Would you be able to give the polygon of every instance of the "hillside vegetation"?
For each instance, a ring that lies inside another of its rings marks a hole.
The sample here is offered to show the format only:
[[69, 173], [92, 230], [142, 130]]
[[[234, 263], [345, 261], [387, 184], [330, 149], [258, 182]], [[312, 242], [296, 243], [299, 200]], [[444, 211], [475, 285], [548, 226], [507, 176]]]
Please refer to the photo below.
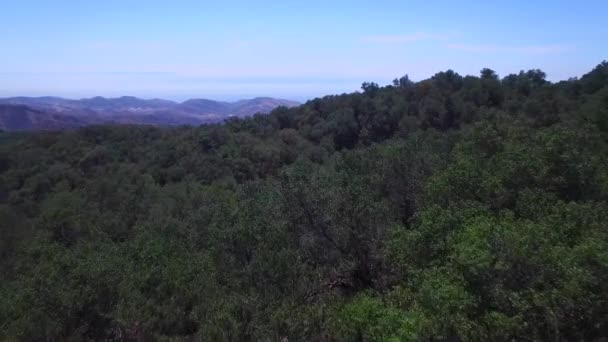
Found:
[[0, 340], [217, 341], [501, 341], [524, 340], [580, 341], [608, 338], [608, 63], [604, 62], [581, 78], [551, 84], [539, 69], [499, 78], [492, 69], [482, 69], [480, 77], [462, 76], [450, 70], [416, 83], [403, 76], [387, 87], [365, 82], [360, 93], [324, 97], [293, 108], [280, 107], [267, 115], [229, 119], [225, 124], [165, 129], [141, 126], [90, 126], [70, 132], [0, 133]]

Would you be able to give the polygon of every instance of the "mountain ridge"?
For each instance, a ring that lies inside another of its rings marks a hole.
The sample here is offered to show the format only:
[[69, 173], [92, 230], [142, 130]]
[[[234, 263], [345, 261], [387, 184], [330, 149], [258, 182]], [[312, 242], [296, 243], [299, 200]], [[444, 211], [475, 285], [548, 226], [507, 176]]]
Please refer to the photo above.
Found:
[[0, 98], [0, 106], [2, 106], [2, 116], [0, 116], [0, 126], [4, 130], [49, 130], [66, 129], [100, 123], [166, 125], [194, 125], [220, 122], [232, 116], [243, 117], [259, 113], [267, 113], [280, 106], [292, 107], [300, 104], [295, 101], [266, 97], [258, 97], [230, 102], [213, 100], [201, 98], [195, 98], [180, 102], [157, 98], [149, 99], [144, 99], [132, 96], [124, 96], [112, 98], [97, 96], [89, 98], [71, 99], [51, 96], [33, 97], [20, 96], [16, 97]]

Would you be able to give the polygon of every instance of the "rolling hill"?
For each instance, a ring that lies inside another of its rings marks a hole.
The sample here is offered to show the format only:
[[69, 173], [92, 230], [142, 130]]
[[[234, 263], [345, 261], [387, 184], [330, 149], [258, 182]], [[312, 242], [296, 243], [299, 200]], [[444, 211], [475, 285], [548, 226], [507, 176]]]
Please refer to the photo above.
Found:
[[293, 101], [263, 97], [230, 102], [217, 101], [205, 99], [191, 99], [180, 103], [161, 99], [142, 99], [130, 96], [125, 96], [117, 98], [108, 98], [98, 97], [75, 100], [56, 97], [16, 97], [0, 99], [1, 112], [0, 121], [0, 128], [7, 131], [20, 130], [50, 130], [65, 129], [100, 123], [133, 124], [168, 125], [195, 125], [220, 122], [231, 116], [245, 117], [258, 113], [267, 113], [279, 106], [291, 107], [299, 104]]
[[87, 123], [77, 117], [34, 109], [24, 105], [0, 105], [0, 129], [6, 131], [31, 130], [52, 130], [73, 128], [85, 125]]

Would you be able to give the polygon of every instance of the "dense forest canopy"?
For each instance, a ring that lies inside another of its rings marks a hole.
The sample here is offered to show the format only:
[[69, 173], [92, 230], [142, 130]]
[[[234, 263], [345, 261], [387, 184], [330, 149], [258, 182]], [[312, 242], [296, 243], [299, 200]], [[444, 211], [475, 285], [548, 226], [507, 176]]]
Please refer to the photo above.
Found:
[[419, 83], [402, 76], [386, 87], [364, 82], [362, 92], [316, 99], [294, 108], [280, 107], [268, 115], [229, 119], [225, 124], [165, 129], [147, 126], [93, 126], [65, 132], [0, 133], [0, 340], [79, 340], [339, 341], [593, 340], [608, 337], [608, 62], [604, 62], [581, 78], [551, 84], [540, 69], [499, 77], [492, 69], [483, 69], [479, 77], [463, 76], [449, 69]]

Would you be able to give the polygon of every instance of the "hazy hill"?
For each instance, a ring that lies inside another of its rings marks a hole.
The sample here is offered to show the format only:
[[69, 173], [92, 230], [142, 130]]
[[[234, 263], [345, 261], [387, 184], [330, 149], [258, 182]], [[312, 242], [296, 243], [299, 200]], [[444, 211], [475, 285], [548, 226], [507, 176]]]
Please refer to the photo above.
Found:
[[230, 112], [237, 116], [247, 116], [252, 114], [250, 113], [267, 113], [280, 106], [292, 107], [300, 104], [294, 101], [284, 100], [266, 97], [259, 97], [253, 99], [247, 100], [243, 100], [230, 104]]
[[52, 130], [79, 127], [87, 123], [77, 118], [57, 113], [51, 113], [31, 108], [24, 105], [0, 105], [0, 129], [7, 131], [30, 130]]
[[293, 107], [299, 103], [293, 101], [270, 98], [257, 98], [230, 102], [226, 102], [203, 99], [191, 99], [181, 103], [160, 99], [142, 99], [130, 96], [125, 96], [117, 98], [107, 98], [97, 97], [74, 100], [55, 97], [17, 97], [0, 99], [0, 105], [8, 106], [0, 122], [0, 127], [6, 130], [51, 130], [68, 128], [97, 123], [115, 123], [169, 125], [179, 125], [186, 124], [195, 125], [206, 123], [220, 122], [228, 117], [235, 116], [243, 117], [259, 113], [267, 113], [279, 106]]

